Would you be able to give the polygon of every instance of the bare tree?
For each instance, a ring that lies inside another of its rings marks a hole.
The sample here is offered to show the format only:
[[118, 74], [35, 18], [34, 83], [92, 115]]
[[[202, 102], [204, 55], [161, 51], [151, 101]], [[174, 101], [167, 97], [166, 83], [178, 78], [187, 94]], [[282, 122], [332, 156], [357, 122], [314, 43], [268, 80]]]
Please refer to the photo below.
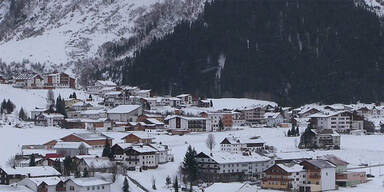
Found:
[[6, 165], [8, 165], [10, 167], [15, 167], [16, 165], [16, 161], [15, 156], [12, 156], [7, 160]]
[[54, 92], [50, 89], [49, 91], [48, 89], [47, 96], [47, 105], [48, 109], [49, 109], [55, 105], [55, 99]]
[[211, 153], [216, 144], [215, 139], [213, 134], [211, 134], [213, 133], [209, 134], [206, 140], [206, 143], [207, 147], [210, 149]]

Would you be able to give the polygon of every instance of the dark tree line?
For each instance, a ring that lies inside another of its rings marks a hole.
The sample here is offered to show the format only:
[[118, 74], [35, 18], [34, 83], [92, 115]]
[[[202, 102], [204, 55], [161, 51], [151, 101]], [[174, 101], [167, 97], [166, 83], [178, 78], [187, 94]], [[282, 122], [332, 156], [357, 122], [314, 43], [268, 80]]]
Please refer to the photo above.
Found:
[[137, 51], [133, 57], [118, 61], [109, 69], [118, 73], [122, 70], [124, 84], [133, 84], [150, 89], [159, 94], [188, 92], [205, 97], [217, 96], [248, 97], [274, 100], [286, 105], [300, 105], [304, 103], [317, 102], [329, 103], [338, 102], [348, 103], [357, 101], [368, 102], [376, 102], [384, 99], [384, 87], [383, 38], [379, 17], [361, 3], [357, 4], [352, 0], [273, 0], [243, 0], [239, 1], [227, 0], [206, 2], [205, 9], [198, 20], [191, 22], [182, 22], [174, 28], [174, 32], [152, 42], [147, 46]]

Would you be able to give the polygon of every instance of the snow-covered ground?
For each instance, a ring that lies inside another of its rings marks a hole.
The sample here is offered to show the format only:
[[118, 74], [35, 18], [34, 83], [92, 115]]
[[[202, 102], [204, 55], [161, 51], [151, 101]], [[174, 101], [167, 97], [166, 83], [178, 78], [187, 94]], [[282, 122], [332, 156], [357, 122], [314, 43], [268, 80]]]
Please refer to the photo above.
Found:
[[[69, 1], [54, 0], [45, 2], [35, 1], [31, 1], [28, 7], [24, 11], [27, 18], [26, 23], [15, 30], [10, 40], [0, 42], [0, 59], [7, 63], [14, 61], [19, 62], [27, 59], [33, 62], [37, 62], [51, 64], [62, 64], [79, 59], [83, 59], [95, 56], [98, 49], [105, 42], [117, 40], [121, 38], [129, 38], [132, 34], [132, 28], [137, 17], [144, 13], [150, 6], [163, 0], [140, 0], [118, 1], [111, 1], [112, 3], [103, 0], [83, 1]], [[9, 1], [0, 1], [0, 16], [6, 13]], [[28, 38], [23, 37], [25, 30], [33, 30], [35, 35]]]
[[[22, 107], [28, 113], [36, 107], [46, 107], [47, 103], [47, 94], [48, 90], [40, 89], [25, 89], [15, 88], [10, 85], [0, 84], [0, 103], [4, 99], [8, 100], [9, 98], [16, 106], [16, 111]], [[56, 99], [59, 95], [63, 98], [69, 98], [69, 95], [75, 92], [78, 99], [85, 99], [90, 96], [84, 91], [71, 89], [67, 88], [61, 89], [53, 89], [54, 95]], [[94, 100], [100, 99], [99, 97], [93, 96]]]
[[[380, 135], [366, 136], [341, 135], [341, 150], [325, 151], [311, 151], [301, 150], [296, 147], [300, 138], [288, 137], [284, 137], [286, 129], [280, 128], [254, 128], [242, 127], [241, 129], [230, 131], [213, 133], [217, 143], [216, 150], [220, 149], [218, 144], [225, 136], [232, 135], [247, 138], [251, 136], [261, 136], [265, 140], [267, 145], [271, 145], [276, 147], [278, 152], [287, 155], [295, 155], [295, 153], [306, 154], [313, 157], [326, 154], [334, 154], [343, 159], [349, 162], [351, 167], [355, 167], [362, 163], [375, 164], [384, 163], [384, 149], [381, 147], [384, 142], [384, 137]], [[175, 177], [178, 171], [178, 168], [183, 159], [186, 150], [189, 145], [193, 146], [198, 152], [203, 151], [209, 151], [205, 144], [208, 133], [195, 133], [188, 135], [181, 136], [159, 135], [152, 135], [156, 141], [170, 146], [172, 152], [175, 156], [175, 161], [165, 164], [160, 165], [157, 169], [140, 172], [128, 172], [129, 176], [135, 179], [148, 189], [151, 189], [152, 185], [151, 178], [155, 178], [158, 190], [163, 192], [169, 191], [165, 184], [166, 176]], [[21, 145], [26, 144], [41, 144], [52, 139], [57, 139], [68, 134], [75, 132], [81, 132], [85, 130], [69, 130], [52, 127], [36, 127], [21, 129], [6, 125], [0, 128], [0, 161], [0, 165], [4, 166], [8, 158], [21, 150]], [[342, 191], [362, 191], [366, 190], [375, 191], [383, 191], [382, 182], [384, 178], [381, 174], [384, 173], [384, 168], [372, 168], [366, 172], [370, 172], [376, 176], [372, 181], [354, 188], [342, 188]], [[107, 135], [115, 138], [114, 143], [119, 142], [121, 138], [128, 133], [107, 132]]]

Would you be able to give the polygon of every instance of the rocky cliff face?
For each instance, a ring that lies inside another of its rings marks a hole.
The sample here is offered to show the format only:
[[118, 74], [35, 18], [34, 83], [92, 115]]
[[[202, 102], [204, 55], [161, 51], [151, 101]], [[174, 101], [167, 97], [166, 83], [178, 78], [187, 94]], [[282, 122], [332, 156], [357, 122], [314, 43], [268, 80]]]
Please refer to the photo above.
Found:
[[[104, 58], [115, 59], [131, 54], [133, 49], [137, 48], [149, 42], [155, 37], [160, 37], [165, 34], [172, 32], [174, 26], [182, 19], [194, 19], [202, 9], [203, 0], [84, 0], [2, 0], [0, 4], [0, 64], [4, 70], [6, 64], [13, 64], [7, 69], [22, 65], [29, 70], [33, 64], [34, 68], [38, 65], [38, 69], [49, 70], [60, 69], [72, 73], [76, 63], [96, 58], [104, 60]], [[127, 41], [132, 41], [132, 46], [121, 53], [111, 55], [104, 49]]]

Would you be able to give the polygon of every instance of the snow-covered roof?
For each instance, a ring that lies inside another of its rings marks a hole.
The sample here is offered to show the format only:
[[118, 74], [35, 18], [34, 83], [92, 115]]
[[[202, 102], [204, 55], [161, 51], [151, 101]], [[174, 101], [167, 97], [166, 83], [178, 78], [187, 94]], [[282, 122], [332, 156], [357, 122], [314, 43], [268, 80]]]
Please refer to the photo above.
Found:
[[28, 188], [24, 186], [15, 184], [10, 184], [12, 185], [0, 185], [0, 191], [3, 192], [34, 192]]
[[219, 152], [213, 152], [211, 157], [209, 154], [207, 154], [203, 153], [208, 156], [213, 160], [219, 164], [241, 163], [255, 162], [266, 161], [270, 160], [270, 158], [263, 156], [259, 155], [256, 153], [249, 155], [246, 156], [241, 154], [235, 154], [227, 152], [221, 151]]
[[132, 146], [134, 144], [132, 143], [118, 143], [114, 145], [118, 145], [120, 148], [125, 149]]
[[152, 90], [140, 90], [135, 93], [147, 93], [151, 91]]
[[43, 184], [43, 182], [49, 186], [53, 186], [58, 184], [58, 183], [62, 181], [63, 180], [58, 177], [41, 177], [37, 178], [25, 178], [26, 180], [30, 180], [32, 182], [36, 184], [36, 186], [39, 186], [42, 182]]
[[122, 94], [122, 92], [120, 91], [110, 91], [112, 92], [108, 92], [103, 95], [107, 96], [114, 96]]
[[84, 140], [104, 140], [109, 137], [101, 133], [74, 133], [72, 134]]
[[154, 118], [147, 118], [146, 120], [153, 124], [159, 125], [163, 125], [165, 123], [158, 121], [160, 120], [158, 120]]
[[290, 166], [285, 164], [275, 164], [284, 170], [289, 173], [301, 172], [304, 171], [303, 166], [301, 165], [295, 164]]
[[232, 182], [230, 183], [214, 183], [208, 187], [203, 190], [206, 192], [222, 192], [226, 191], [235, 192], [256, 192], [257, 190], [257, 185], [251, 185], [248, 183]]
[[109, 80], [99, 80], [96, 82], [104, 86], [116, 86], [116, 83], [113, 82]]
[[17, 167], [13, 168], [7, 167], [2, 168], [4, 172], [8, 174], [9, 175], [30, 175], [31, 177], [35, 177], [54, 176], [59, 176], [61, 175], [57, 170], [52, 167], [48, 166], [36, 166], [34, 167]]
[[148, 145], [158, 151], [166, 151], [167, 150], [167, 146], [166, 145], [156, 144], [158, 143], [154, 144], [150, 144]]
[[86, 110], [81, 112], [81, 115], [94, 115], [106, 113], [107, 112], [103, 109], [99, 109], [101, 110]]
[[168, 116], [163, 120], [168, 120], [178, 117], [182, 119], [189, 120], [206, 120], [206, 118], [200, 117], [185, 116], [173, 115], [172, 116]]
[[240, 137], [230, 136], [232, 137], [227, 137], [222, 141], [223, 143], [226, 139], [230, 144], [250, 144], [261, 143], [265, 143], [265, 141], [260, 137], [254, 137], [246, 139], [240, 139]]
[[264, 114], [264, 118], [273, 118], [273, 119], [277, 118], [280, 114], [281, 113], [275, 112], [267, 112]]
[[29, 73], [30, 74], [26, 73], [21, 74], [17, 75], [14, 79], [17, 80], [25, 80], [34, 78], [34, 77], [38, 76], [37, 74]]
[[157, 150], [151, 147], [144, 145], [134, 145], [130, 147], [132, 149], [140, 153], [153, 153], [157, 152]]
[[111, 183], [99, 178], [93, 177], [88, 177], [84, 178], [72, 178], [68, 180], [70, 180], [76, 184], [80, 186], [86, 187], [88, 186], [92, 186], [107, 185], [111, 184]]
[[107, 158], [99, 157], [100, 158], [90, 157], [86, 157], [88, 158], [83, 158], [84, 163], [88, 166], [94, 168], [98, 169], [105, 168], [109, 168], [113, 167], [113, 165], [111, 161]]
[[56, 149], [78, 149], [82, 146], [87, 148], [91, 148], [92, 147], [87, 144], [83, 142], [57, 142], [53, 148]]
[[330, 135], [336, 137], [336, 136], [340, 136], [337, 132], [331, 129], [322, 129], [314, 130], [316, 129], [311, 129], [312, 132], [316, 134], [326, 135]]
[[317, 159], [313, 160], [308, 160], [304, 161], [306, 162], [313, 165], [314, 166], [321, 169], [326, 168], [335, 168], [335, 165], [334, 165], [329, 162], [325, 160], [320, 159]]
[[118, 114], [125, 113], [129, 113], [140, 108], [140, 105], [120, 105], [112, 109], [107, 111], [107, 113], [120, 113]]
[[78, 159], [91, 158], [95, 158], [98, 156], [96, 155], [76, 155], [75, 157]]
[[57, 113], [42, 113], [43, 116], [47, 118], [64, 118], [64, 115]]
[[192, 95], [189, 94], [182, 94], [175, 96], [179, 98], [180, 97], [187, 97]]

